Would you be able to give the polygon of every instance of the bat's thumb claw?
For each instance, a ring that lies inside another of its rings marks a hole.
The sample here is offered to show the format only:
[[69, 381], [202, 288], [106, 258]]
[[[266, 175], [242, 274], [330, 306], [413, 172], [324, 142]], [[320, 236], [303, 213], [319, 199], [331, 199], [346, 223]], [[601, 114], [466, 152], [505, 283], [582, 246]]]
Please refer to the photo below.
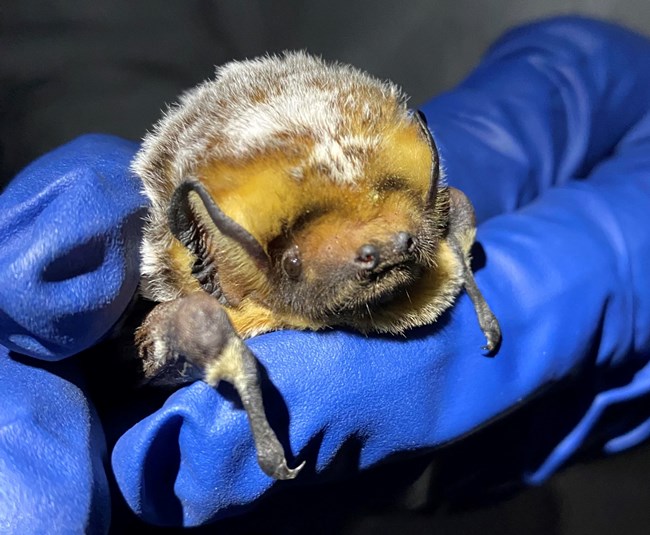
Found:
[[297, 476], [304, 466], [305, 462], [304, 461], [294, 469], [289, 468], [285, 461], [278, 467], [272, 477], [276, 479], [286, 480], [293, 479]]
[[486, 315], [486, 316], [481, 323], [482, 330], [485, 336], [487, 344], [481, 348], [489, 355], [493, 355], [498, 349], [501, 343], [502, 335], [500, 327], [498, 322], [490, 310]]
[[258, 462], [261, 468], [266, 474], [275, 479], [282, 480], [287, 480], [294, 479], [299, 473], [305, 465], [304, 461], [295, 468], [289, 468], [281, 451], [274, 454], [269, 451], [270, 455], [258, 456]]
[[501, 334], [497, 327], [497, 331], [492, 331], [486, 332], [486, 339], [487, 343], [481, 348], [489, 355], [493, 355], [498, 348], [501, 342]]

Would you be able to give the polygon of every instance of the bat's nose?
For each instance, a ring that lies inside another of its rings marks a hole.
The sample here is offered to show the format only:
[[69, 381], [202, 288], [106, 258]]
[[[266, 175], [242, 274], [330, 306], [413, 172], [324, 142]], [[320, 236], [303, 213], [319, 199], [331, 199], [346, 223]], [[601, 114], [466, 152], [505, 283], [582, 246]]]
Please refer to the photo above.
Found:
[[388, 242], [379, 246], [371, 244], [365, 244], [358, 249], [355, 262], [358, 267], [363, 270], [372, 271], [379, 267], [383, 264], [394, 262], [404, 258], [404, 255], [409, 255], [414, 251], [415, 245], [415, 240], [411, 234], [405, 231], [400, 231], [394, 235]]
[[405, 231], [400, 231], [395, 235], [393, 240], [394, 252], [399, 254], [412, 253], [415, 246], [415, 242], [413, 236], [409, 233]]
[[379, 250], [376, 246], [369, 244], [365, 244], [358, 249], [356, 258], [355, 259], [356, 264], [362, 269], [369, 270], [375, 269], [380, 264], [380, 255]]

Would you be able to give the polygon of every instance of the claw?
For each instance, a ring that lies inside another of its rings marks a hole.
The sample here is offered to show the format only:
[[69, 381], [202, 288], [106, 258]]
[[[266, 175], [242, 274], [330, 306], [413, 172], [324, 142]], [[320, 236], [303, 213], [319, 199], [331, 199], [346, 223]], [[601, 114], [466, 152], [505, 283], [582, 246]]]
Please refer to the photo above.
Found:
[[497, 345], [493, 342], [489, 341], [488, 342], [487, 344], [482, 346], [481, 349], [489, 355], [491, 355], [494, 351]]
[[289, 480], [295, 478], [305, 465], [304, 461], [295, 468], [289, 468], [286, 461], [282, 449], [278, 451], [270, 452], [267, 451], [263, 456], [258, 451], [258, 463], [260, 467], [266, 474], [275, 479], [282, 480]]
[[502, 336], [499, 324], [490, 310], [484, 325], [482, 325], [482, 329], [486, 338], [487, 344], [481, 348], [489, 355], [494, 354], [498, 348], [501, 342]]

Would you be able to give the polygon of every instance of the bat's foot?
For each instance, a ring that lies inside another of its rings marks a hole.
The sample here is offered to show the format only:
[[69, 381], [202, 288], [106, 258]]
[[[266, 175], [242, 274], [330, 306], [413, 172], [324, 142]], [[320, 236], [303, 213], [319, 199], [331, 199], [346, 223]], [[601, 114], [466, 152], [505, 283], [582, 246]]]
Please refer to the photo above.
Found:
[[465, 282], [465, 288], [473, 303], [476, 312], [479, 325], [486, 339], [486, 344], [481, 348], [489, 355], [493, 355], [498, 349], [501, 343], [502, 337], [500, 326], [498, 321], [477, 286], [471, 271], [467, 266]]

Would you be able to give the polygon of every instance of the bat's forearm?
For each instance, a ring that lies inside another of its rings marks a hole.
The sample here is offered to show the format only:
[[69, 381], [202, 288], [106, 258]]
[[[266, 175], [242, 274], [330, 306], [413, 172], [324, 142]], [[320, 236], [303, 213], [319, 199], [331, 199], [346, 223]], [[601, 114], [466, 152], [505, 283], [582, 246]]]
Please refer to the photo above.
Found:
[[491, 353], [497, 349], [501, 341], [501, 331], [498, 321], [486, 301], [476, 283], [470, 265], [470, 252], [475, 236], [475, 219], [473, 207], [465, 195], [461, 191], [454, 188], [449, 188], [449, 225], [447, 238], [452, 248], [462, 263], [464, 270], [463, 281], [464, 287], [474, 306], [480, 326], [486, 338], [485, 350]]

